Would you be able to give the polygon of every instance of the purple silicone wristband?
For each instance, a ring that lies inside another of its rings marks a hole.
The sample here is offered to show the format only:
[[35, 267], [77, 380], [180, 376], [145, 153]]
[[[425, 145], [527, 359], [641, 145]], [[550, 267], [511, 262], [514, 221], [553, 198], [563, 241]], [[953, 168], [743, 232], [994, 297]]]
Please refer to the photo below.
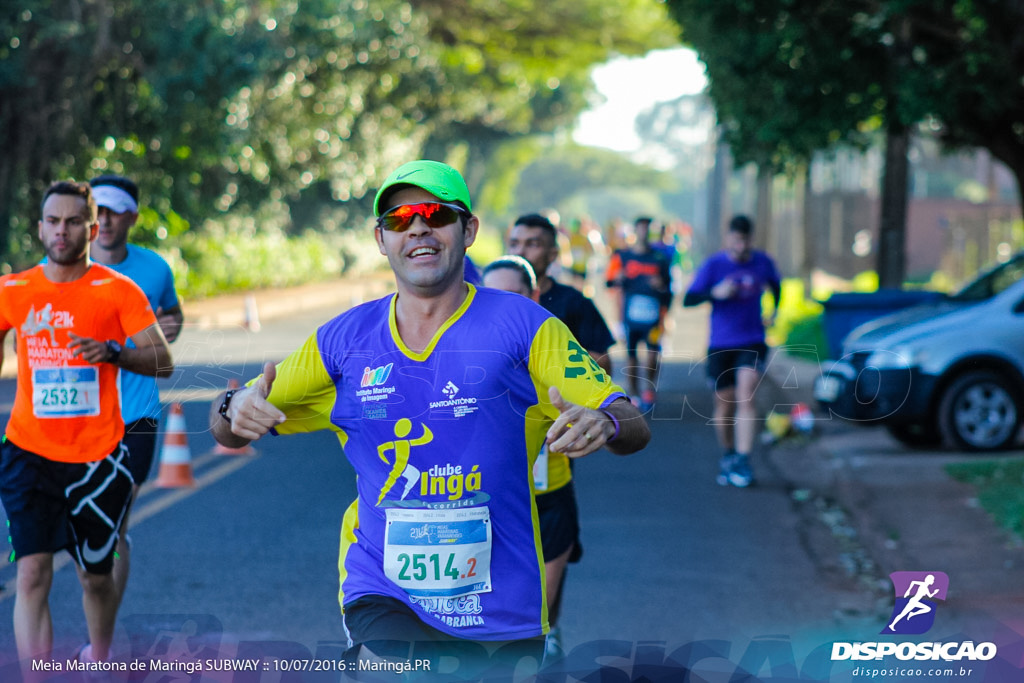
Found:
[[620, 431], [620, 422], [614, 414], [607, 410], [601, 408], [601, 412], [609, 418], [613, 422], [615, 429], [613, 436], [606, 441], [609, 443], [619, 437]]

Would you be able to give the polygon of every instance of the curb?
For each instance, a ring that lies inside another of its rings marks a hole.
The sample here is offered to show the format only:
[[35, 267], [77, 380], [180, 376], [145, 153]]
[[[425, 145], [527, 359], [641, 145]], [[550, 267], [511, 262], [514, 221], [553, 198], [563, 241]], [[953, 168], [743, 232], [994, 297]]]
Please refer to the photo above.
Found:
[[[937, 450], [911, 450], [901, 445], [879, 426], [860, 426], [817, 416], [814, 435], [791, 447], [785, 440], [766, 451], [766, 457], [793, 490], [804, 489], [826, 502], [834, 501], [845, 520], [832, 526], [833, 534], [850, 534], [850, 540], [864, 550], [863, 574], [883, 582], [885, 591], [890, 589], [885, 578], [894, 571], [919, 570], [945, 571], [951, 578], [949, 599], [969, 609], [983, 606], [995, 613], [1020, 613], [1024, 606], [1024, 545], [996, 525], [979, 504], [973, 486], [952, 479], [945, 471], [946, 464], [978, 457], [974, 454]], [[766, 374], [769, 398], [782, 406], [803, 400], [813, 407], [813, 382], [820, 370], [818, 364], [776, 354]]]

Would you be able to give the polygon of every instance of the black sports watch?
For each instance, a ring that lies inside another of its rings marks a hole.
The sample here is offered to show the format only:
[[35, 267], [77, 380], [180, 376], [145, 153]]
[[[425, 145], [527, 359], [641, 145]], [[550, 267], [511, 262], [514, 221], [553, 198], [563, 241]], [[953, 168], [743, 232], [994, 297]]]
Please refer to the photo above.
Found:
[[228, 415], [228, 410], [233, 397], [240, 389], [232, 389], [227, 391], [218, 411], [222, 418], [230, 424], [231, 424], [231, 419]]
[[122, 346], [117, 341], [109, 340], [105, 342], [108, 354], [105, 362], [116, 365], [123, 350]]

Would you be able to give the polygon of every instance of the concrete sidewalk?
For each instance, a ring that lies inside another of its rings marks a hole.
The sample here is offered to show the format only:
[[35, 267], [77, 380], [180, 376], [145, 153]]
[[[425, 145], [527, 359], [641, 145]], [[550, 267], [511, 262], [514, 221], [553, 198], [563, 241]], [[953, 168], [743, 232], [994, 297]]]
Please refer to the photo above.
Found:
[[790, 485], [797, 499], [817, 496], [819, 501], [834, 502], [845, 521], [837, 525], [841, 535], [853, 530], [867, 557], [852, 563], [865, 562], [882, 579], [895, 570], [942, 571], [950, 576], [948, 605], [972, 611], [979, 610], [1007, 619], [1021, 621], [1024, 614], [1024, 543], [998, 527], [978, 503], [974, 487], [954, 480], [943, 469], [949, 464], [980, 459], [1021, 458], [1020, 450], [996, 455], [945, 451], [915, 451], [901, 445], [880, 426], [862, 426], [819, 414], [812, 396], [814, 379], [820, 375], [820, 365], [776, 353], [766, 374], [769, 401], [783, 410], [800, 401], [816, 410], [815, 430], [812, 438], [784, 440], [767, 450], [766, 457]]
[[211, 329], [246, 325], [247, 311], [255, 310], [259, 319], [273, 319], [301, 311], [325, 308], [337, 308], [341, 310], [384, 295], [394, 289], [394, 278], [389, 270], [355, 278], [345, 278], [327, 282], [310, 284], [292, 288], [257, 290], [251, 292], [224, 295], [182, 304], [187, 323], [203, 329]]

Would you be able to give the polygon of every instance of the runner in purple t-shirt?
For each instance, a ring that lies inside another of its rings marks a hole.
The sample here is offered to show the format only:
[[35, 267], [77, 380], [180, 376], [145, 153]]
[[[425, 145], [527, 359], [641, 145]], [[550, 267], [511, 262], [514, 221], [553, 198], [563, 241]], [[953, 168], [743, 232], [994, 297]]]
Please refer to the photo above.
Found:
[[753, 224], [747, 216], [737, 215], [730, 222], [724, 250], [711, 256], [702, 264], [684, 298], [683, 306], [695, 306], [707, 301], [712, 303], [710, 343], [707, 360], [708, 377], [714, 394], [714, 422], [717, 438], [723, 450], [717, 482], [724, 486], [731, 484], [743, 488], [754, 482], [749, 460], [756, 429], [754, 394], [768, 356], [761, 304], [763, 292], [767, 289], [773, 295], [777, 311], [781, 293], [780, 277], [773, 261], [766, 253], [752, 249]]

